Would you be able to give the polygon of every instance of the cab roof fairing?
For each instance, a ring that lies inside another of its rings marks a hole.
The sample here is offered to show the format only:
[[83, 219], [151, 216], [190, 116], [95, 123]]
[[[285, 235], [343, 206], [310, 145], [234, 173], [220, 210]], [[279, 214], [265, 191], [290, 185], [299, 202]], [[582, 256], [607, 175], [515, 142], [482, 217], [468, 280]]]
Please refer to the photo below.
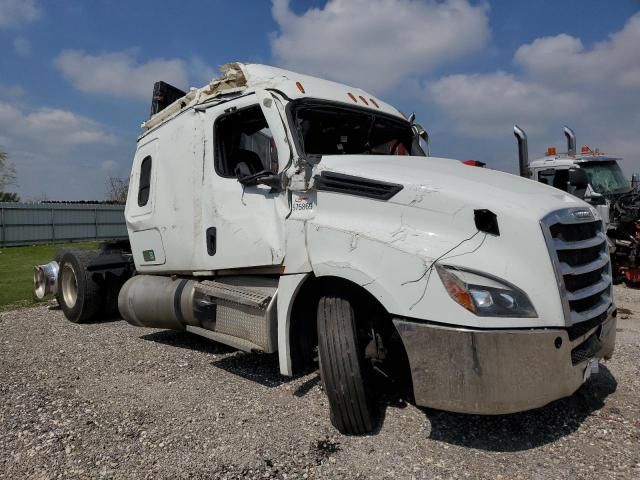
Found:
[[[403, 114], [389, 104], [380, 100], [363, 90], [335, 82], [278, 68], [260, 64], [236, 63], [223, 64], [220, 68], [222, 75], [201, 88], [193, 88], [184, 96], [142, 123], [141, 128], [147, 131], [169, 120], [187, 108], [193, 107], [210, 101], [216, 98], [233, 94], [244, 95], [259, 89], [271, 89], [280, 91], [291, 99], [306, 98], [314, 98], [335, 101], [376, 111], [381, 111], [401, 118], [405, 118]], [[297, 82], [303, 85], [304, 93], [297, 88]], [[356, 103], [350, 98], [349, 92], [356, 98]], [[371, 98], [376, 102], [372, 106]]]
[[602, 155], [580, 155], [573, 157], [563, 154], [543, 157], [530, 162], [530, 167], [536, 167], [543, 166], [548, 163], [552, 162], [556, 165], [561, 166], [569, 166], [583, 163], [596, 162], [608, 162], [615, 161], [617, 162], [622, 160], [622, 158]]

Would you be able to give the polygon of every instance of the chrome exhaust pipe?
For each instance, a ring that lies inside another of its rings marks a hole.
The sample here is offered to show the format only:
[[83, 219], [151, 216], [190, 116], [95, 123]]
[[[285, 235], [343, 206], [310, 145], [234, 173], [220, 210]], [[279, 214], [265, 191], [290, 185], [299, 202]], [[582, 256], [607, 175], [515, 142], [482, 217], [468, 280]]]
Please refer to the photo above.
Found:
[[576, 137], [574, 131], [569, 127], [565, 125], [563, 128], [565, 137], [567, 138], [567, 151], [569, 156], [576, 156]]
[[519, 168], [521, 177], [529, 178], [529, 173], [528, 148], [527, 136], [523, 129], [521, 129], [518, 125], [514, 125], [514, 134], [517, 139], [518, 143]]
[[41, 300], [48, 295], [53, 295], [57, 294], [58, 284], [59, 264], [55, 261], [52, 261], [46, 264], [34, 266], [33, 282], [34, 284], [34, 292], [37, 298]]

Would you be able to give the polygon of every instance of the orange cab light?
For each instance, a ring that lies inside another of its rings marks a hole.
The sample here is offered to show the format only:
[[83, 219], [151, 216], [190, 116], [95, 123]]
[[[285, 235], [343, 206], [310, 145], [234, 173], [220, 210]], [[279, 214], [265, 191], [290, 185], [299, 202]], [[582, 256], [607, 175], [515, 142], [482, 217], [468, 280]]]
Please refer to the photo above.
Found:
[[377, 108], [379, 108], [379, 106], [376, 101], [372, 98], [370, 98], [369, 101]]
[[362, 100], [363, 103], [368, 106], [368, 102], [367, 101], [363, 96], [359, 96], [360, 100]]
[[356, 103], [357, 103], [357, 100], [355, 96], [350, 92], [348, 92], [348, 96]]
[[588, 153], [592, 150], [587, 146], [585, 145], [581, 147], [581, 153]]
[[555, 156], [557, 153], [556, 147], [548, 147], [546, 155], [547, 154], [549, 156]]
[[302, 84], [298, 81], [296, 82], [296, 86], [301, 93], [304, 94], [305, 94], [305, 90]]

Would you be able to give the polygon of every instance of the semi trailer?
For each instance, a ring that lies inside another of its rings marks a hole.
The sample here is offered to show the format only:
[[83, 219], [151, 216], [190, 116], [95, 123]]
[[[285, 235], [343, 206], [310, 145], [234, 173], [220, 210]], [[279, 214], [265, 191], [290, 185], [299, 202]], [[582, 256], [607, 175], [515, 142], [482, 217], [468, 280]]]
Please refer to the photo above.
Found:
[[630, 183], [620, 167], [621, 158], [605, 154], [598, 149], [593, 149], [584, 144], [578, 153], [575, 133], [569, 126], [564, 126], [564, 134], [567, 140], [567, 152], [559, 153], [555, 147], [549, 147], [544, 156], [528, 163], [527, 140], [526, 133], [516, 124], [513, 132], [518, 140], [520, 175], [577, 195], [592, 205], [599, 211], [604, 223], [609, 242], [612, 261], [614, 283], [626, 282], [630, 286], [640, 286], [640, 191], [638, 187], [640, 180], [640, 175], [634, 174]]
[[123, 319], [136, 326], [187, 331], [244, 351], [276, 354], [281, 375], [291, 376], [319, 365], [333, 425], [345, 435], [374, 432], [381, 418], [380, 392], [386, 388], [399, 389], [417, 405], [464, 413], [503, 414], [536, 408], [576, 392], [603, 359], [610, 359], [615, 347], [616, 319], [606, 238], [599, 211], [576, 197], [514, 175], [465, 165], [458, 161], [427, 156], [419, 143], [427, 138], [425, 130], [388, 103], [360, 89], [264, 65], [235, 63], [222, 66], [222, 75], [204, 87], [184, 92], [161, 82], [155, 85], [151, 117], [143, 123], [133, 162], [125, 212], [129, 241], [88, 254], [67, 250], [49, 265], [36, 267], [35, 287], [43, 295], [54, 292], [67, 319], [82, 323], [117, 307]]

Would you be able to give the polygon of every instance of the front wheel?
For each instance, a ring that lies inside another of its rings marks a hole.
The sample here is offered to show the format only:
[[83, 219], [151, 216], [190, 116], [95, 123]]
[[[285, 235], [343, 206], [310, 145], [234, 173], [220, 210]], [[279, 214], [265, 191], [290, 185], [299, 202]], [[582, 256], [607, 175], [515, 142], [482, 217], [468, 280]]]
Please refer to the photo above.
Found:
[[363, 339], [359, 337], [356, 321], [354, 306], [351, 300], [342, 293], [335, 292], [321, 297], [318, 306], [318, 346], [321, 374], [329, 401], [332, 423], [342, 434], [355, 435], [370, 433], [378, 426], [379, 414], [374, 393], [371, 389], [371, 372], [365, 357], [365, 347]]

